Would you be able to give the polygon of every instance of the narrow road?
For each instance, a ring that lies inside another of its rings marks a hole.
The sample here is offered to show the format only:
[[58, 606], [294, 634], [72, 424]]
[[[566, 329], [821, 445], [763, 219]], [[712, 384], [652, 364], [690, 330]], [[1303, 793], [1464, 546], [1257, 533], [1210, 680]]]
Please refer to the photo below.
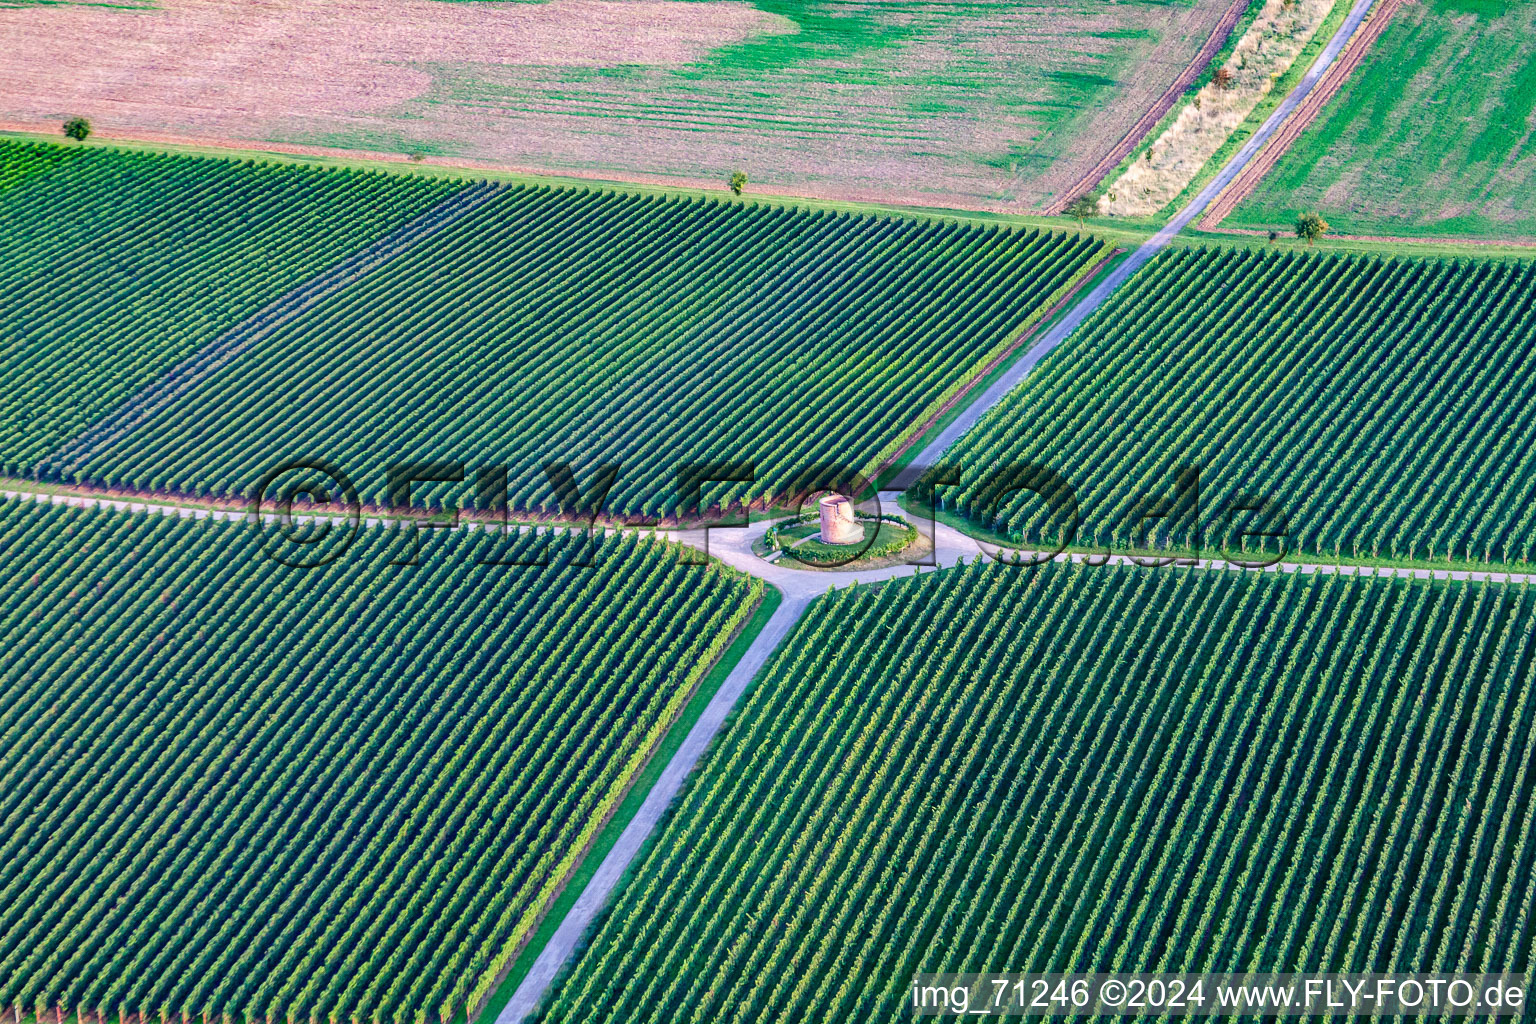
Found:
[[[921, 571], [921, 567], [901, 567], [852, 573], [798, 570], [783, 561], [770, 564], [753, 553], [750, 546], [770, 525], [762, 522], [750, 528], [678, 533], [677, 539], [701, 548], [727, 564], [764, 579], [784, 591], [785, 600], [710, 705], [711, 712], [721, 705], [713, 729], [700, 719], [644, 804], [654, 813], [638, 815], [626, 829], [495, 1023], [518, 1024], [529, 1017], [630, 863], [741, 692], [814, 597], [835, 586], [875, 582]], [[1348, 17], [1301, 82], [1213, 180], [1174, 219], [1128, 257], [1035, 342], [1032, 347], [915, 456], [909, 469], [898, 475], [898, 488], [907, 486], [1028, 375], [1035, 365], [1097, 310], [1143, 266], [1172, 241], [1239, 174], [1316, 85], [1358, 30], [1376, 0], [1358, 0]], [[976, 541], [940, 524], [933, 524], [934, 563], [946, 567], [982, 551]], [[1461, 570], [1415, 570], [1413, 574], [1458, 579], [1491, 578], [1520, 580], [1526, 577]], [[1269, 571], [1317, 571], [1333, 567], [1280, 565]], [[1392, 575], [1394, 570], [1360, 569], [1361, 574]]]
[[[910, 517], [935, 543], [930, 563], [851, 571], [799, 569], [791, 558], [768, 563], [751, 549], [772, 523], [759, 522], [746, 529], [724, 528], [662, 532], [665, 538], [691, 546], [732, 567], [760, 578], [781, 590], [788, 602], [807, 604], [830, 589], [856, 584], [871, 585], [940, 568], [948, 568], [983, 557], [993, 560], [1011, 557], [1017, 549], [1005, 549], [976, 539], [946, 525]], [[1217, 557], [1178, 562], [1180, 568], [1223, 569], [1285, 573], [1337, 572], [1351, 575], [1536, 585], [1536, 574], [1495, 570], [1373, 566], [1287, 561], [1260, 570], [1239, 567]], [[93, 508], [232, 522], [250, 522], [251, 512], [144, 501], [99, 498], [25, 490], [0, 489], [0, 498], [82, 508]], [[1148, 563], [1127, 555], [1102, 556], [1076, 553], [1057, 556], [1057, 560], [1096, 565], [1131, 565]], [[368, 528], [391, 528], [396, 521], [369, 517], [360, 524]], [[898, 493], [882, 491], [882, 501], [894, 508]], [[557, 529], [563, 527], [519, 525], [517, 531]], [[486, 528], [483, 524], [466, 520], [460, 528], [472, 530]], [[295, 523], [314, 522], [314, 516], [294, 515]], [[1020, 551], [1024, 557], [1043, 557], [1044, 552]]]

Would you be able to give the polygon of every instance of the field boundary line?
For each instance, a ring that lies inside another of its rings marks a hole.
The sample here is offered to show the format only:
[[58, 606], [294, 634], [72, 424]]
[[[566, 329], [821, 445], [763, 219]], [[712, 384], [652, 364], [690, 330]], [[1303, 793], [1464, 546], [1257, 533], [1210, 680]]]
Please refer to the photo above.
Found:
[[1405, 0], [1381, 0], [1361, 29], [1351, 40], [1341, 57], [1277, 133], [1270, 143], [1215, 201], [1196, 227], [1201, 230], [1213, 230], [1244, 200], [1249, 197], [1305, 130], [1313, 123], [1324, 107], [1362, 63], [1375, 42], [1384, 31]]
[[506, 189], [499, 183], [476, 183], [457, 191], [346, 258], [284, 292], [238, 324], [230, 327], [145, 385], [78, 437], [38, 464], [37, 472], [41, 477], [62, 480], [67, 473], [82, 468], [94, 455], [118, 442], [249, 349], [325, 300], [420, 242], [461, 219]]
[[1042, 210], [1046, 216], [1060, 216], [1073, 200], [1095, 186], [1127, 156], [1180, 100], [1194, 81], [1218, 54], [1252, 0], [1233, 0], [1231, 6], [1214, 28], [1204, 45], [1163, 95], [1149, 108], [1120, 141], [1111, 148], [1095, 167], [1085, 174]]

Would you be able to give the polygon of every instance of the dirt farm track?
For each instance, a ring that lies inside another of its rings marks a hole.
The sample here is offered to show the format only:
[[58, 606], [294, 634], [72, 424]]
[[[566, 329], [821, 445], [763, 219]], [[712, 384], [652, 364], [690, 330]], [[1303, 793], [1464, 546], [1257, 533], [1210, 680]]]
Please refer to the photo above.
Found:
[[1216, 200], [1197, 226], [1202, 230], [1213, 230], [1251, 193], [1330, 100], [1365, 58], [1372, 45], [1385, 29], [1404, 0], [1382, 0], [1338, 61], [1296, 111], [1277, 132], [1271, 142]]

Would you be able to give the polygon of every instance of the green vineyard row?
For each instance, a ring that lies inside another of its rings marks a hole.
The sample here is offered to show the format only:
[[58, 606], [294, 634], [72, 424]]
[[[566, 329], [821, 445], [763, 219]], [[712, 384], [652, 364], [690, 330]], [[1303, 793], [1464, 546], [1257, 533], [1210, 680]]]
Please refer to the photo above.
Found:
[[181, 360], [270, 301], [460, 187], [456, 183], [343, 169], [322, 169], [0, 140], [0, 319], [0, 373], [7, 385], [0, 399], [0, 465], [13, 474], [29, 468]]
[[1527, 970], [1531, 959], [1536, 862], [1535, 595], [1518, 586], [1445, 584], [1362, 577], [1051, 566], [1031, 572], [979, 565], [833, 593], [815, 605], [773, 662], [538, 1019], [621, 1024], [755, 1024], [910, 1020], [910, 982], [916, 972]]
[[[1154, 546], [1182, 549], [1217, 546], [1226, 528], [1268, 529], [1282, 524], [1277, 514], [1224, 523], [1244, 495], [1272, 500], [1285, 518], [1290, 548], [1321, 559], [1425, 560], [1529, 565], [1536, 561], [1536, 301], [1536, 264], [1190, 249], [1161, 256], [988, 414], [946, 457], [965, 469], [962, 487], [939, 493], [946, 506], [1023, 541], [1059, 542], [1064, 515], [1027, 490], [1000, 497], [983, 479], [989, 467], [1021, 462], [1061, 473], [1080, 501], [1078, 543], [1123, 551]], [[1198, 513], [1192, 491], [1175, 492], [1175, 479], [1183, 466], [1199, 467]], [[1142, 515], [1175, 512], [1149, 523]]]
[[[761, 584], [728, 570], [682, 567], [672, 546], [631, 535], [588, 546], [571, 535], [458, 531], [433, 539], [434, 553], [416, 566], [394, 565], [408, 540], [397, 529], [364, 529], [343, 568], [297, 571], [269, 561], [253, 526], [6, 503], [0, 509], [0, 915], [0, 1007], [17, 1014], [148, 1021], [441, 1021], [483, 1003], [701, 677], [761, 596]], [[539, 555], [548, 568], [481, 564]]]
[[[603, 463], [620, 467], [602, 508], [613, 515], [671, 516], [679, 511], [678, 467], [690, 463], [754, 463], [755, 478], [705, 495], [710, 500], [761, 501], [785, 495], [805, 467], [833, 463], [867, 471], [889, 457], [1026, 327], [1044, 314], [1105, 252], [1093, 236], [941, 221], [551, 187], [514, 187], [289, 323], [120, 438], [89, 454], [70, 478], [77, 482], [188, 495], [244, 496], [270, 468], [298, 458], [326, 458], [354, 479], [365, 502], [384, 503], [388, 466], [431, 461], [507, 466], [512, 507], [542, 513], [558, 508], [544, 466], [565, 461], [586, 489]], [[425, 504], [467, 504], [468, 486], [441, 484], [415, 490]]]

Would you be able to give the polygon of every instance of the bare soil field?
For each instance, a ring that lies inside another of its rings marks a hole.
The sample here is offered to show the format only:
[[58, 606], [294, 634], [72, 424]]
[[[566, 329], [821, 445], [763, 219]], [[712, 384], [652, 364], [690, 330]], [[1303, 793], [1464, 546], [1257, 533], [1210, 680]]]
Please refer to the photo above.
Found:
[[77, 114], [91, 118], [99, 133], [352, 150], [533, 170], [677, 182], [720, 181], [738, 167], [765, 189], [817, 196], [1022, 212], [1051, 206], [1116, 149], [1203, 56], [1233, 0], [1049, 0], [1029, 6], [998, 0], [755, 0], [551, 0], [545, 3], [445, 3], [438, 0], [161, 0], [154, 8], [50, 3], [0, 8], [0, 121], [38, 127]]

